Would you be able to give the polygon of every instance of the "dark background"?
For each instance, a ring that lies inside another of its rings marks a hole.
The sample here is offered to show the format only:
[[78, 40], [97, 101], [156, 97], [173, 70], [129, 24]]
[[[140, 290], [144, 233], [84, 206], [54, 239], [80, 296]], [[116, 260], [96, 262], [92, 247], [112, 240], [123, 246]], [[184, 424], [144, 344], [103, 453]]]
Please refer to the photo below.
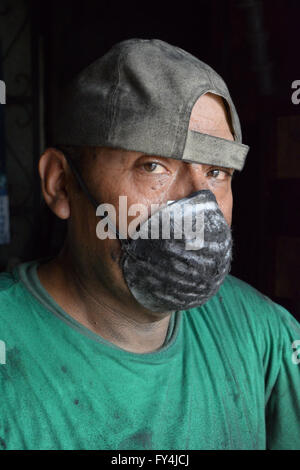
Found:
[[54, 218], [41, 201], [37, 164], [40, 154], [46, 146], [53, 144], [53, 128], [56, 117], [59, 91], [78, 71], [105, 53], [114, 43], [127, 38], [159, 38], [184, 49], [210, 65], [225, 79], [240, 117], [244, 142], [251, 147], [244, 170], [233, 179], [234, 208], [233, 217], [234, 259], [231, 273], [244, 280], [287, 308], [300, 320], [299, 260], [300, 240], [300, 106], [292, 103], [292, 82], [300, 79], [299, 45], [300, 41], [300, 2], [296, 0], [199, 0], [195, 2], [114, 2], [89, 0], [81, 1], [50, 1], [0, 0], [0, 37], [2, 44], [2, 61], [3, 75], [7, 88], [7, 103], [5, 107], [5, 148], [0, 158], [5, 164], [10, 202], [11, 244], [0, 246], [0, 269], [10, 268], [19, 262], [54, 253], [59, 249], [64, 229], [63, 224]]

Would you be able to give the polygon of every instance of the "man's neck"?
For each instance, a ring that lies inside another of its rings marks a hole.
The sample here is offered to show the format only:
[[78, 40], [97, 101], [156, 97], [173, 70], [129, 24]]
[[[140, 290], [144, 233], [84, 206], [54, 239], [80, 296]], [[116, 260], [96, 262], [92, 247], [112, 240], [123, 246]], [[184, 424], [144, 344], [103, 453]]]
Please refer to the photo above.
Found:
[[170, 319], [170, 313], [158, 320], [154, 320], [149, 313], [149, 319], [141, 315], [142, 321], [138, 321], [139, 317], [139, 312], [135, 310], [134, 315], [129, 315], [125, 304], [119, 305], [109, 292], [101, 286], [96, 291], [86, 279], [82, 279], [74, 270], [66, 255], [62, 254], [56, 258], [38, 267], [38, 276], [42, 285], [60, 307], [81, 324], [108, 341], [127, 351], [138, 353], [145, 353], [154, 351], [160, 348], [165, 341]]

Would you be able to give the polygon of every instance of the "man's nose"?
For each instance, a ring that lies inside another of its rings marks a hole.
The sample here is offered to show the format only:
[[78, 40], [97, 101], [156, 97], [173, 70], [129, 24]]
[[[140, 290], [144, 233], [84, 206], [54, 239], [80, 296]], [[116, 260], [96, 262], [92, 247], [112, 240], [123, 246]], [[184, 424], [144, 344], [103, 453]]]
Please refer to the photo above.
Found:
[[203, 165], [195, 163], [186, 163], [185, 161], [186, 165], [186, 182], [188, 194], [201, 190], [210, 189]]
[[206, 172], [203, 164], [199, 164], [186, 162], [182, 162], [180, 169], [177, 176], [176, 184], [172, 186], [172, 191], [168, 195], [169, 200], [178, 200], [188, 196], [191, 194], [200, 190], [211, 190], [208, 179], [206, 176]]

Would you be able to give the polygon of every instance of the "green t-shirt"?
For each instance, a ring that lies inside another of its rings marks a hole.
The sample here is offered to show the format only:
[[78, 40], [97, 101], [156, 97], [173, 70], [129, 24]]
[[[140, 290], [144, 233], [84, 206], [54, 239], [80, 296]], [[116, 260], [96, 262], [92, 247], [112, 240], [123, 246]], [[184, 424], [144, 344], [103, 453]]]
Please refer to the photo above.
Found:
[[253, 449], [300, 449], [300, 351], [296, 348], [300, 343], [300, 326], [290, 313], [244, 282], [228, 274], [216, 295], [201, 307], [173, 313], [165, 342], [162, 347], [151, 353], [132, 353], [120, 348], [84, 327], [60, 308], [40, 284], [36, 269], [38, 262], [21, 264], [10, 274], [0, 274], [0, 375], [0, 449], [97, 449], [128, 450]]

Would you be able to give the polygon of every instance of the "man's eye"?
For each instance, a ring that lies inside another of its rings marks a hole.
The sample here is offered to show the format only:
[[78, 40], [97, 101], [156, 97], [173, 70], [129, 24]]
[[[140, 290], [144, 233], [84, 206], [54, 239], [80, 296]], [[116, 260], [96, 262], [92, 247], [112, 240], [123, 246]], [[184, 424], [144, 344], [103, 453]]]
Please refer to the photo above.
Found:
[[155, 162], [148, 162], [146, 163], [145, 163], [141, 166], [149, 173], [154, 173], [156, 174], [163, 173], [166, 171], [164, 167], [161, 165]]
[[207, 172], [208, 176], [210, 176], [215, 179], [221, 181], [221, 180], [225, 180], [233, 175], [228, 171], [221, 169], [213, 169]]

